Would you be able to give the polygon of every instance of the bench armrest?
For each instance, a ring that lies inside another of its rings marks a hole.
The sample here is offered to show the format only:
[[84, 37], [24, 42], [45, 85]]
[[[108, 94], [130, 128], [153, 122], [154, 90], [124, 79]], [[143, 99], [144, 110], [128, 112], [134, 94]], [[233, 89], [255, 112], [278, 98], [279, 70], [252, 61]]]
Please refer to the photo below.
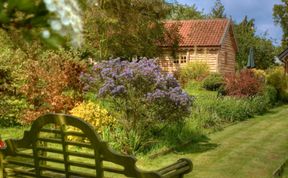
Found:
[[161, 177], [167, 177], [171, 178], [176, 177], [183, 177], [183, 175], [188, 173], [192, 171], [193, 167], [192, 161], [189, 159], [184, 158], [180, 159], [175, 163], [161, 169], [156, 171], [157, 173], [161, 175]]

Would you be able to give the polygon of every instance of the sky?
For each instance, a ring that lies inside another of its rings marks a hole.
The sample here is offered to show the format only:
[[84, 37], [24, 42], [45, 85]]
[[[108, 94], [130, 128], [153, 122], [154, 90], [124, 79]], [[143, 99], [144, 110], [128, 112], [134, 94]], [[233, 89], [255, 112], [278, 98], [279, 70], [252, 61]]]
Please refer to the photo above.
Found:
[[[268, 33], [268, 37], [276, 41], [273, 43], [280, 46], [281, 41], [282, 31], [279, 25], [275, 25], [273, 21], [273, 4], [280, 4], [280, 0], [221, 0], [221, 1], [225, 8], [225, 12], [228, 17], [232, 16], [232, 19], [237, 22], [241, 22], [246, 14], [248, 17], [248, 19], [255, 18], [256, 33], [259, 35], [263, 34], [266, 32]], [[178, 3], [191, 5], [195, 4], [198, 10], [202, 10], [206, 13], [209, 13], [215, 3], [215, 0], [177, 0]]]

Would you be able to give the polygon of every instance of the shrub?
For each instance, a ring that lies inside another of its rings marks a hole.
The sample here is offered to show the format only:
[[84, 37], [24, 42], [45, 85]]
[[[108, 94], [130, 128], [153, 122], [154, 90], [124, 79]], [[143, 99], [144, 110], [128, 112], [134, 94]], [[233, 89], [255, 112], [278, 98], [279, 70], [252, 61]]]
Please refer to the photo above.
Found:
[[278, 90], [283, 90], [287, 89], [287, 82], [288, 84], [287, 77], [286, 78], [285, 73], [283, 67], [276, 67], [272, 68], [268, 70], [267, 71], [267, 84], [272, 86], [276, 88]]
[[28, 108], [29, 106], [25, 99], [13, 96], [2, 95], [0, 98], [0, 127], [10, 127], [20, 125], [22, 124], [22, 121], [18, 118], [20, 118], [23, 111], [24, 110]]
[[276, 88], [277, 92], [278, 99], [284, 102], [288, 102], [287, 96], [288, 94], [287, 89], [288, 91], [288, 78], [285, 74], [283, 67], [275, 67], [273, 68], [268, 70], [267, 73], [267, 84], [272, 86]]
[[188, 84], [187, 83], [191, 80], [195, 80], [200, 81], [204, 79], [209, 73], [209, 67], [207, 63], [201, 62], [189, 62], [184, 66], [180, 67], [176, 73], [178, 79], [182, 85]]
[[267, 81], [266, 80], [267, 75], [265, 71], [260, 69], [251, 69], [257, 79], [263, 82]]
[[85, 70], [85, 65], [76, 60], [70, 59], [73, 57], [70, 53], [62, 51], [55, 52], [51, 51], [47, 51], [37, 56], [38, 61], [30, 60], [27, 66], [27, 81], [22, 88], [22, 93], [26, 96], [29, 103], [34, 106], [34, 108], [26, 111], [22, 118], [27, 122], [31, 122], [32, 121], [44, 113], [49, 112], [62, 112], [66, 113], [73, 108], [76, 103], [82, 101], [82, 86], [79, 77], [80, 73]]
[[224, 89], [226, 94], [230, 96], [243, 97], [255, 96], [257, 94], [261, 91], [264, 84], [262, 81], [257, 78], [251, 70], [248, 69], [240, 71], [238, 74], [230, 75], [226, 75], [225, 78], [225, 85]]
[[86, 102], [84, 102], [80, 104], [77, 104], [71, 111], [70, 109], [70, 114], [79, 117], [83, 119], [87, 122], [94, 126], [98, 133], [103, 133], [103, 129], [111, 126], [115, 123], [115, 119], [111, 116], [109, 115], [107, 110], [102, 108], [97, 104], [94, 103], [90, 101]]
[[263, 89], [262, 94], [264, 96], [269, 100], [269, 102], [272, 106], [276, 104], [278, 99], [277, 94], [277, 89], [274, 87], [270, 85], [266, 85]]
[[224, 86], [224, 78], [221, 74], [215, 73], [213, 73], [209, 75], [201, 82], [203, 82], [202, 84], [203, 88], [205, 88], [207, 90], [211, 91], [215, 91], [219, 90], [219, 89], [223, 84]]
[[0, 71], [0, 93], [3, 93], [4, 92], [8, 94], [11, 92], [11, 86], [13, 79], [12, 80], [12, 75], [10, 70], [6, 68], [2, 68], [1, 66]]
[[94, 66], [90, 74], [82, 74], [82, 80], [86, 83], [85, 90], [97, 92], [98, 96], [110, 104], [111, 109], [114, 109], [114, 113], [121, 114], [121, 119], [118, 118], [121, 122], [127, 133], [132, 130], [141, 138], [141, 144], [146, 140], [151, 138], [151, 132], [156, 124], [166, 125], [172, 122], [181, 122], [185, 116], [189, 116], [192, 102], [189, 96], [182, 90], [174, 77], [170, 74], [161, 73], [160, 67], [156, 64], [154, 60], [143, 59], [131, 62], [116, 59], [99, 63]]

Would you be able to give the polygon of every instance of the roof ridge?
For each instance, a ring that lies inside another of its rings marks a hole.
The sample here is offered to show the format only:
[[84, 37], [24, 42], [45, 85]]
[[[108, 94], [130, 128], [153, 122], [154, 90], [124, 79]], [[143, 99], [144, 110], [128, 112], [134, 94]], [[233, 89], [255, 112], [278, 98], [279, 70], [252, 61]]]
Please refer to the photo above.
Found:
[[183, 22], [198, 21], [230, 21], [230, 19], [224, 18], [217, 18], [213, 19], [189, 19], [175, 20], [165, 20], [163, 21], [167, 23], [176, 22]]

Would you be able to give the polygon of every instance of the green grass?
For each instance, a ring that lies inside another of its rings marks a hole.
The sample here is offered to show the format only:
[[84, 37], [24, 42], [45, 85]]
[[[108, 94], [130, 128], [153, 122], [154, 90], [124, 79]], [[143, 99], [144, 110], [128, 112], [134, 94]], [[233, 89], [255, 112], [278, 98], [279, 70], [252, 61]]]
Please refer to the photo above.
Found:
[[13, 127], [11, 128], [0, 128], [0, 135], [3, 140], [9, 139], [11, 138], [15, 139], [19, 139], [23, 137], [23, 134], [25, 130], [29, 130], [29, 127]]
[[193, 144], [175, 153], [163, 156], [153, 160], [146, 159], [144, 158], [140, 160], [139, 165], [145, 165], [144, 168], [149, 169], [159, 168], [176, 160], [182, 157], [186, 157], [192, 159], [194, 166], [194, 171], [186, 177], [213, 178], [236, 178], [258, 177], [260, 178], [271, 177], [274, 171], [284, 162], [288, 155], [288, 105], [271, 110], [271, 112], [262, 116], [230, 126], [219, 132], [209, 135], [209, 141]]
[[284, 168], [284, 171], [281, 178], [288, 178], [288, 166], [287, 164]]
[[[202, 141], [195, 143], [178, 150], [175, 152], [152, 160], [145, 157], [141, 157], [138, 162], [138, 166], [146, 170], [160, 168], [177, 160], [183, 157], [190, 158], [194, 164], [194, 170], [187, 177], [198, 178], [242, 178], [251, 177], [260, 178], [271, 177], [273, 172], [283, 163], [288, 156], [288, 134], [287, 130], [288, 126], [288, 105], [272, 109], [269, 113], [262, 116], [258, 116], [253, 119], [249, 120], [227, 127], [223, 130], [209, 135]], [[20, 137], [27, 128], [11, 128], [7, 129], [1, 129], [0, 133], [3, 139]]]

